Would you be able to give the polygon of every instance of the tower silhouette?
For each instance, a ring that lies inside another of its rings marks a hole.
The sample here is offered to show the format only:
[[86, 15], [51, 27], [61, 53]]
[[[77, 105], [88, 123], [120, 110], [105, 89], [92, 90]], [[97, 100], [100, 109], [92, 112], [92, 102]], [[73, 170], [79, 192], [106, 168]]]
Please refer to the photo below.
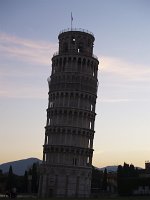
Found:
[[97, 94], [97, 88], [98, 82], [97, 77], [98, 65], [99, 63], [97, 57], [93, 55], [93, 43], [95, 39], [93, 33], [80, 29], [68, 29], [63, 31], [58, 35], [59, 43], [59, 51], [52, 56], [52, 68], [51, 75], [48, 79], [49, 91], [49, 100], [47, 112], [47, 121], [45, 129], [45, 141], [43, 147], [43, 162], [40, 171], [39, 196], [44, 198], [52, 196], [61, 197], [89, 197], [91, 188], [91, 178], [92, 166], [93, 146], [95, 113], [95, 109]]

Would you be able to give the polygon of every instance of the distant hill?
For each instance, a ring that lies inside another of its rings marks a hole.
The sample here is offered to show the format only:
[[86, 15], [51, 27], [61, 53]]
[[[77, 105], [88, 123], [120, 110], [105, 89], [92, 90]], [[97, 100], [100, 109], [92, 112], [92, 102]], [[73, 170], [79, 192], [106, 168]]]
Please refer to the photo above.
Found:
[[41, 163], [42, 161], [40, 159], [36, 158], [26, 158], [28, 159], [17, 160], [19, 161], [14, 161], [6, 163], [1, 164], [0, 167], [0, 169], [4, 172], [2, 173], [7, 173], [9, 170], [10, 165], [12, 166], [13, 172], [14, 174], [19, 175], [24, 175], [25, 170], [26, 170], [31, 167], [33, 163], [37, 162]]
[[118, 168], [118, 166], [105, 166], [107, 167], [100, 168], [98, 168], [99, 170], [104, 171], [105, 169], [106, 168], [108, 173], [109, 172], [116, 172]]
[[[106, 167], [108, 173], [109, 172], [117, 172], [118, 166], [114, 166], [116, 165], [112, 166], [108, 166], [101, 168], [96, 168], [102, 171], [104, 171]], [[142, 169], [144, 168], [138, 167], [135, 168]]]
[[[36, 158], [26, 158], [28, 159], [17, 160], [19, 161], [14, 161], [6, 163], [1, 164], [0, 167], [0, 169], [4, 172], [2, 173], [7, 173], [9, 170], [10, 165], [12, 166], [13, 172], [14, 174], [19, 175], [24, 175], [25, 170], [29, 169], [33, 164], [33, 163], [38, 162], [40, 164], [42, 161], [40, 159]], [[105, 166], [107, 167], [100, 168], [95, 167], [99, 170], [104, 171], [105, 169], [106, 168], [108, 173], [109, 172], [116, 172], [118, 167], [119, 166]], [[138, 168], [141, 169], [143, 168]]]

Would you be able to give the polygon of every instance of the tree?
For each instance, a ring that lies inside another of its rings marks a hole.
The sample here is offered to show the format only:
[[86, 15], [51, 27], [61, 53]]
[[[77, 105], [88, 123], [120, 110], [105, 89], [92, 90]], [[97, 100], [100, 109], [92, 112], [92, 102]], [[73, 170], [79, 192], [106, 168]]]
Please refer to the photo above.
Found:
[[23, 189], [26, 194], [28, 191], [28, 173], [29, 172], [25, 171], [23, 179], [23, 186], [24, 188]]
[[137, 169], [132, 165], [133, 164], [129, 165], [125, 163], [124, 164], [123, 168], [122, 166], [118, 166], [117, 174], [118, 188], [118, 193], [121, 195], [131, 195], [132, 193], [132, 192], [136, 186], [138, 181], [137, 182], [138, 174], [139, 174]]
[[31, 186], [31, 190], [33, 193], [37, 193], [38, 191], [38, 183], [39, 179], [38, 170], [38, 163], [33, 163], [32, 170], [31, 169], [32, 177]]
[[107, 191], [107, 169], [105, 168], [103, 175], [102, 188], [104, 191]]
[[12, 166], [10, 165], [7, 179], [6, 186], [6, 190], [12, 190], [13, 187], [15, 187], [15, 175], [14, 177]]
[[93, 166], [92, 167], [92, 177], [91, 184], [91, 188], [99, 188], [100, 189], [101, 188], [102, 178], [102, 171], [101, 171], [97, 169]]

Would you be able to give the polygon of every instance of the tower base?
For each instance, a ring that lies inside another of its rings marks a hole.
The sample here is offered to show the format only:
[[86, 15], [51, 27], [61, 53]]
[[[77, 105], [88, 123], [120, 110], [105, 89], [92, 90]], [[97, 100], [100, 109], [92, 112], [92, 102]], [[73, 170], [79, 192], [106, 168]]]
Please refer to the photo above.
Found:
[[76, 167], [68, 166], [61, 166], [63, 165], [57, 166], [59, 165], [54, 166], [50, 166], [46, 164], [42, 164], [40, 172], [41, 172], [40, 177], [39, 189], [39, 193], [38, 194], [39, 198], [61, 197], [86, 197], [86, 198], [90, 196], [91, 188], [91, 167], [80, 167], [74, 166]]

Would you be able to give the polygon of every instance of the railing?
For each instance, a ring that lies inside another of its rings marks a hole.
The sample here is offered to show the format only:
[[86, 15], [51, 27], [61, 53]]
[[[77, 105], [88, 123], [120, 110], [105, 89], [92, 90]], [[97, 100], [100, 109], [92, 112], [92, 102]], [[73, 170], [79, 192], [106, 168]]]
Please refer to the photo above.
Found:
[[92, 57], [98, 60], [98, 57], [96, 55], [92, 54]]
[[69, 29], [64, 29], [61, 31], [60, 31], [59, 35], [62, 33], [70, 31], [79, 31], [84, 32], [90, 34], [94, 37], [94, 34], [91, 32], [85, 29], [79, 28], [67, 28]]
[[[77, 52], [76, 53], [73, 53], [74, 56], [76, 54], [76, 55], [81, 55], [81, 56], [89, 56], [83, 53], [77, 53]], [[53, 54], [53, 57], [56, 56], [60, 55], [58, 51]], [[98, 57], [96, 55], [92, 54], [92, 57], [98, 60]], [[67, 55], [71, 53], [61, 53], [61, 55]], [[71, 54], [72, 55], [72, 54]]]
[[53, 56], [53, 57], [59, 55], [59, 52], [58, 51], [54, 53]]
[[50, 90], [51, 92], [56, 91], [62, 90], [69, 91], [81, 91], [88, 92], [95, 95], [97, 94], [97, 91], [98, 87], [96, 86], [87, 86], [84, 84], [81, 85], [80, 83], [69, 83], [65, 82], [63, 83], [51, 84], [50, 86]]

